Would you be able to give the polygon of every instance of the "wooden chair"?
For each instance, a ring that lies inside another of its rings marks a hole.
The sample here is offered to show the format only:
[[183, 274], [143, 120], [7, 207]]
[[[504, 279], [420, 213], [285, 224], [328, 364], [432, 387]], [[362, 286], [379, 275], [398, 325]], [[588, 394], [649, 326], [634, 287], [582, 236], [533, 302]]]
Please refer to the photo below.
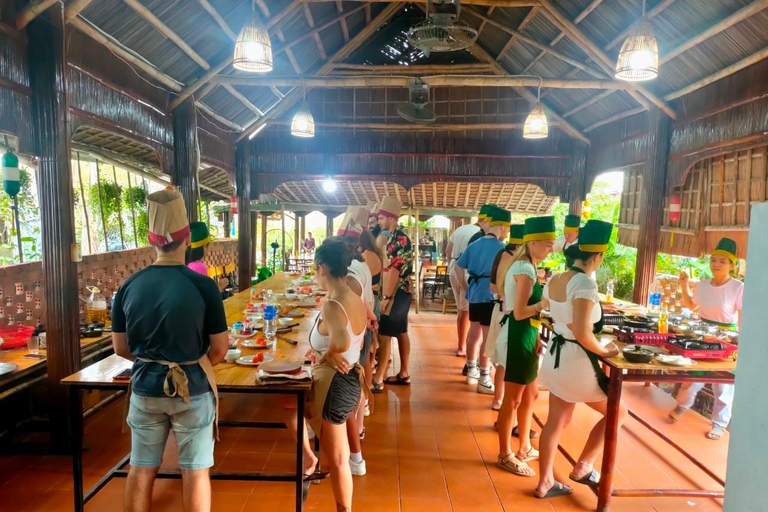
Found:
[[436, 294], [445, 289], [448, 278], [447, 270], [447, 266], [439, 266], [433, 269], [426, 269], [422, 281], [422, 296], [426, 297], [427, 293], [427, 289], [429, 289], [431, 293], [431, 300], [434, 301]]

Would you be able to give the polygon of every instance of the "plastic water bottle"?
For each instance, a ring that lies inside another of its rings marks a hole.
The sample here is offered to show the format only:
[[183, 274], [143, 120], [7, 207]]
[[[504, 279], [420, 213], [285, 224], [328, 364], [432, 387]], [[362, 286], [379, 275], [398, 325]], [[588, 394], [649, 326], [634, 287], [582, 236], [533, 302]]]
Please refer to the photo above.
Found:
[[86, 304], [86, 323], [107, 322], [107, 302], [105, 298], [97, 287], [90, 288], [91, 294]]
[[649, 297], [649, 309], [654, 312], [659, 312], [661, 308], [661, 304], [662, 298], [663, 288], [661, 284], [658, 279], [655, 279], [651, 287]]
[[267, 305], [264, 309], [264, 333], [272, 349], [276, 346], [277, 318], [277, 308], [273, 305]]

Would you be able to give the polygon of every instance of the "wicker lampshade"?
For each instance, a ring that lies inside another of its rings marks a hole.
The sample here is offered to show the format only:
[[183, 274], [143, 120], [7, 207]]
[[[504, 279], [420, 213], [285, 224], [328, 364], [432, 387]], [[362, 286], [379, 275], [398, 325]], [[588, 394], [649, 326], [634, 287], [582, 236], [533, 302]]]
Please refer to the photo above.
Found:
[[548, 125], [546, 115], [542, 106], [541, 103], [537, 102], [526, 119], [523, 130], [523, 138], [534, 139], [546, 138], [548, 135]]
[[310, 138], [315, 136], [315, 123], [311, 112], [307, 103], [303, 102], [294, 114], [291, 125], [291, 134], [298, 137]]
[[618, 55], [615, 78], [626, 81], [641, 81], [653, 79], [658, 76], [658, 46], [652, 26], [647, 20], [643, 19], [638, 24], [635, 30], [625, 40]]
[[258, 19], [254, 16], [248, 24], [242, 28], [235, 43], [233, 63], [232, 64], [234, 68], [242, 71], [264, 73], [272, 71], [273, 67], [273, 59], [271, 43], [268, 33], [265, 27], [259, 23]]

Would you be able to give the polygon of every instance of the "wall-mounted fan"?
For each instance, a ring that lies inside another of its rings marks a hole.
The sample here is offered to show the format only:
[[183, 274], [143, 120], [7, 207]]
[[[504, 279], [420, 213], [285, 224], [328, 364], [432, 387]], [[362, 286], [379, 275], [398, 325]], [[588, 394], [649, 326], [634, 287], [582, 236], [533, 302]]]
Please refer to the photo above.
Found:
[[409, 44], [421, 50], [428, 56], [432, 52], [450, 52], [464, 49], [472, 45], [478, 37], [477, 31], [464, 22], [459, 20], [460, 10], [460, 0], [445, 0], [437, 4], [438, 12], [430, 12], [431, 1], [427, 0], [426, 7], [426, 19], [410, 28], [407, 33]]
[[427, 106], [429, 101], [429, 89], [427, 85], [422, 83], [417, 83], [409, 86], [409, 101], [398, 106], [398, 114], [404, 119], [414, 123], [420, 123], [424, 124], [433, 123], [437, 118], [433, 110]]

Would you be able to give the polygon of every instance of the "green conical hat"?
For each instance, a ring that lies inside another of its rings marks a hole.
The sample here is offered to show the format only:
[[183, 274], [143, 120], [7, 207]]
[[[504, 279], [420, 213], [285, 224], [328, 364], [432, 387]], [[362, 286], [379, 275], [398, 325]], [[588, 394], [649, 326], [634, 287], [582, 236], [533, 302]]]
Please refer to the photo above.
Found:
[[489, 204], [484, 204], [480, 209], [479, 213], [478, 214], [478, 221], [482, 221], [491, 216], [491, 214], [494, 208], [496, 208], [495, 205]]
[[597, 220], [588, 220], [586, 224], [579, 229], [578, 242], [579, 249], [584, 252], [593, 253], [602, 253], [607, 250], [613, 228], [613, 224], [605, 221]]
[[524, 233], [525, 228], [524, 224], [512, 224], [510, 227], [510, 234], [509, 243], [519, 245], [523, 243]]
[[581, 218], [579, 215], [569, 214], [565, 216], [564, 225], [564, 232], [578, 232], [581, 224]]
[[203, 222], [194, 222], [190, 224], [191, 248], [199, 248], [207, 245], [214, 240], [214, 236], [210, 235], [208, 226]]
[[718, 243], [715, 249], [712, 253], [712, 255], [717, 255], [724, 256], [734, 263], [737, 263], [738, 259], [736, 255], [737, 251], [737, 245], [735, 241], [729, 238], [722, 238]]
[[511, 212], [502, 208], [495, 207], [491, 213], [490, 218], [490, 226], [509, 226], [511, 222]]
[[543, 216], [539, 217], [530, 217], [525, 220], [524, 234], [523, 238], [524, 242], [551, 240], [555, 240], [555, 220], [553, 216]]

